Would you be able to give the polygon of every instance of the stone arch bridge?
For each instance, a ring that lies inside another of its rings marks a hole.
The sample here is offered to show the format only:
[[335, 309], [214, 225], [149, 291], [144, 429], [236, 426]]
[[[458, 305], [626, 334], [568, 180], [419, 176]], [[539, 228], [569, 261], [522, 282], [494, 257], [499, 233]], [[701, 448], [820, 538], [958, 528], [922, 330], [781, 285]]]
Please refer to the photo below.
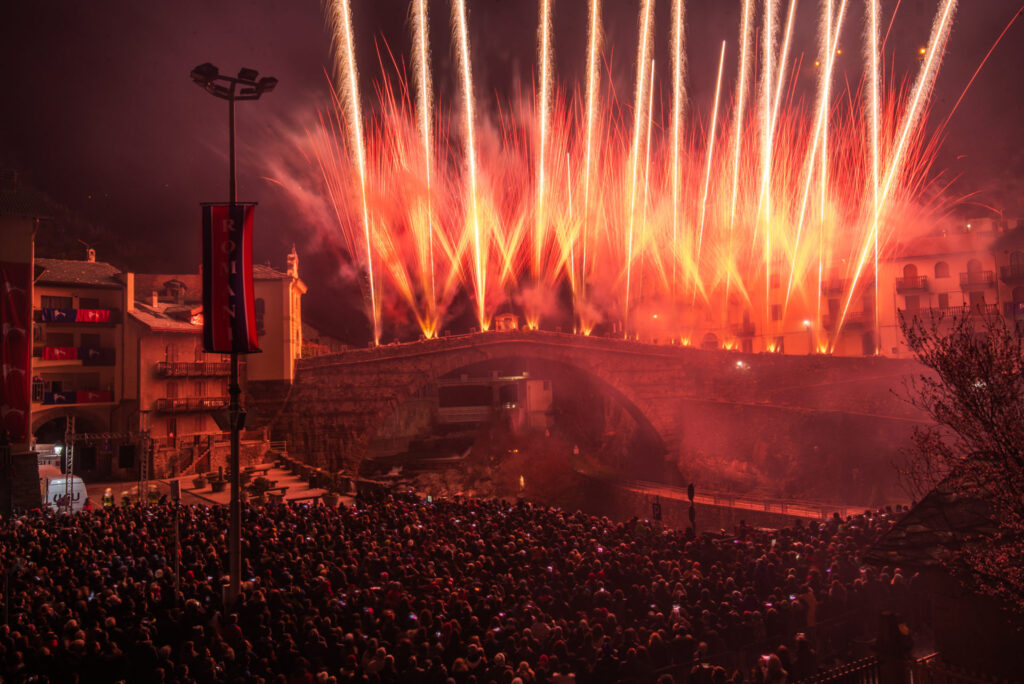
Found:
[[[567, 368], [584, 375], [624, 407], [654, 438], [650, 444], [668, 462], [721, 458], [731, 463], [746, 457], [782, 455], [787, 468], [811, 459], [847, 460], [864, 451], [869, 462], [850, 465], [854, 477], [892, 460], [921, 416], [896, 396], [904, 378], [921, 373], [921, 367], [910, 360], [766, 354], [743, 354], [538, 331], [478, 333], [348, 351], [297, 361], [294, 383], [290, 388], [249, 386], [247, 401], [260, 423], [269, 423], [276, 437], [288, 439], [295, 450], [313, 464], [343, 463], [362, 454], [384, 422], [402, 403], [443, 376], [468, 366], [510, 358], [532, 359]], [[865, 443], [860, 451], [851, 451], [851, 440]]]

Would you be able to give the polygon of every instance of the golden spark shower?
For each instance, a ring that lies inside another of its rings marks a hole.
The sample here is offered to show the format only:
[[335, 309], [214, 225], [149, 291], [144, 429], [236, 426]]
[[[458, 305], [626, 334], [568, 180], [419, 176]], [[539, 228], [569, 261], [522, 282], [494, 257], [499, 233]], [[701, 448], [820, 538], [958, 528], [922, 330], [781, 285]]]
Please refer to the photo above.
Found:
[[[558, 12], [572, 9], [550, 0], [522, 4], [536, 25], [536, 62], [519, 97], [506, 100], [482, 89], [474, 62], [503, 36], [473, 34], [473, 2], [450, 0], [450, 45], [431, 48], [428, 0], [410, 0], [410, 55], [392, 55], [378, 44], [380, 74], [371, 88], [361, 84], [357, 67], [359, 3], [335, 0], [328, 13], [334, 37], [336, 97], [307, 132], [308, 150], [349, 272], [361, 288], [375, 344], [387, 327], [400, 339], [433, 338], [471, 314], [477, 330], [489, 330], [497, 313], [514, 311], [528, 327], [636, 338], [657, 323], [659, 342], [736, 348], [755, 335], [770, 352], [785, 334], [805, 330], [815, 351], [831, 352], [845, 325], [877, 317], [877, 271], [907, 223], [935, 209], [933, 164], [942, 134], [927, 127], [932, 95], [956, 11], [957, 0], [937, 0], [927, 50], [909, 73], [897, 73], [878, 28], [895, 19], [878, 0], [863, 0], [863, 26], [854, 26], [853, 0], [734, 0], [738, 25], [714, 41], [716, 54], [694, 55], [687, 35], [705, 29], [687, 25], [683, 0], [641, 0], [630, 32], [636, 49], [614, 51], [616, 59], [627, 54], [629, 100], [616, 93], [601, 1], [590, 0], [585, 22], [558, 24]], [[818, 44], [809, 57], [793, 44], [805, 24], [814, 25]], [[707, 65], [699, 80], [714, 87], [694, 95], [695, 64]], [[845, 43], [856, 65], [841, 72], [837, 62]], [[579, 62], [578, 82], [558, 74], [568, 61]], [[441, 50], [450, 50], [451, 74], [437, 74]], [[659, 27], [658, 11], [671, 20]]]

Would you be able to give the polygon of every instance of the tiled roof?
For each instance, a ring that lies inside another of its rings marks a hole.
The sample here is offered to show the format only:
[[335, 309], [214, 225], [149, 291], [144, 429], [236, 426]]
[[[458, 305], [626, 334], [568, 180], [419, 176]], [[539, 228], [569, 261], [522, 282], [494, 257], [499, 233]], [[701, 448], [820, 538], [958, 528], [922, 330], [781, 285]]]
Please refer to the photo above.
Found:
[[136, 301], [134, 310], [128, 315], [150, 330], [157, 332], [171, 332], [200, 334], [202, 327], [188, 322], [169, 317], [160, 311]]
[[865, 561], [877, 565], [895, 565], [918, 568], [938, 566], [950, 553], [979, 538], [992, 533], [994, 526], [989, 515], [989, 508], [983, 502], [953, 492], [943, 483], [930, 492], [872, 546], [865, 554]]
[[110, 288], [118, 288], [123, 287], [120, 270], [109, 263], [42, 258], [36, 258], [36, 266], [44, 269], [41, 275], [36, 279], [38, 284], [84, 285], [88, 286]]
[[254, 279], [263, 280], [285, 280], [291, 277], [287, 273], [279, 271], [269, 266], [260, 264], [253, 264], [253, 275]]
[[0, 189], [0, 215], [29, 217], [34, 218], [50, 218], [53, 214], [52, 204], [48, 198], [40, 192], [18, 188], [5, 187]]

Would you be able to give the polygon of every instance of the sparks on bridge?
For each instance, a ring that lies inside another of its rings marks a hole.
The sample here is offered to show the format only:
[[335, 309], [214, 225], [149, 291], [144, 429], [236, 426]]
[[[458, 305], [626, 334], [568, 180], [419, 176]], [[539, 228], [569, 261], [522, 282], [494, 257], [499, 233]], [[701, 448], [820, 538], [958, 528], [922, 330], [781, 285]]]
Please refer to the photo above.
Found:
[[[807, 15], [791, 0], [782, 18], [778, 0], [743, 0], [738, 42], [725, 41], [717, 67], [720, 96], [703, 113], [686, 110], [684, 0], [672, 2], [671, 56], [668, 107], [655, 111], [653, 0], [639, 3], [633, 110], [616, 99], [602, 65], [602, 6], [590, 0], [583, 87], [559, 82], [553, 67], [555, 2], [538, 0], [538, 61], [533, 101], [498, 102], [495, 122], [480, 123], [476, 111], [466, 2], [453, 0], [451, 17], [460, 96], [455, 109], [434, 115], [424, 1], [412, 0], [414, 89], [408, 88], [402, 68], [377, 83], [370, 115], [361, 113], [348, 0], [335, 0], [337, 110], [324, 113], [309, 135], [328, 199], [363, 288], [375, 341], [379, 340], [385, 310], [408, 309], [426, 338], [437, 336], [458, 293], [470, 296], [479, 329], [487, 330], [498, 307], [508, 300], [521, 310], [531, 328], [545, 324], [563, 287], [571, 290], [573, 329], [586, 335], [601, 323], [630, 337], [656, 306], [668, 340], [700, 340], [710, 333], [725, 347], [737, 346], [738, 330], [754, 317], [767, 350], [782, 333], [809, 328], [815, 349], [831, 350], [845, 322], [865, 297], [874, 296], [879, 256], [891, 248], [898, 227], [930, 214], [938, 201], [928, 190], [940, 132], [925, 129], [930, 98], [956, 9], [956, 0], [940, 0], [925, 59], [913, 80], [887, 72], [878, 33], [881, 9], [871, 0], [866, 15], [863, 81], [854, 90], [834, 88], [841, 35], [860, 35], [859, 27], [845, 27], [847, 0], [824, 0], [820, 24], [815, 93], [803, 93], [796, 83], [804, 59], [789, 54], [794, 24]], [[721, 83], [726, 54], [738, 60], [734, 83]], [[764, 39], [754, 48], [755, 5], [759, 7]]]

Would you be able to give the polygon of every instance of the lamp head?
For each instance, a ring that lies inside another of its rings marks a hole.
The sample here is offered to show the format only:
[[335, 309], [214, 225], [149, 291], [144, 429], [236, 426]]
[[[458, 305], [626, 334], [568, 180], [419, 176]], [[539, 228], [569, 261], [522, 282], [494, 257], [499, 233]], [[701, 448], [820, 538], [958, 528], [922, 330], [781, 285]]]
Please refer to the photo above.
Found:
[[214, 80], [219, 76], [219, 71], [217, 67], [211, 63], [207, 62], [195, 67], [191, 72], [191, 77], [196, 84], [205, 88]]
[[238, 74], [238, 80], [248, 83], [255, 83], [258, 76], [258, 71], [250, 68], [241, 68]]

